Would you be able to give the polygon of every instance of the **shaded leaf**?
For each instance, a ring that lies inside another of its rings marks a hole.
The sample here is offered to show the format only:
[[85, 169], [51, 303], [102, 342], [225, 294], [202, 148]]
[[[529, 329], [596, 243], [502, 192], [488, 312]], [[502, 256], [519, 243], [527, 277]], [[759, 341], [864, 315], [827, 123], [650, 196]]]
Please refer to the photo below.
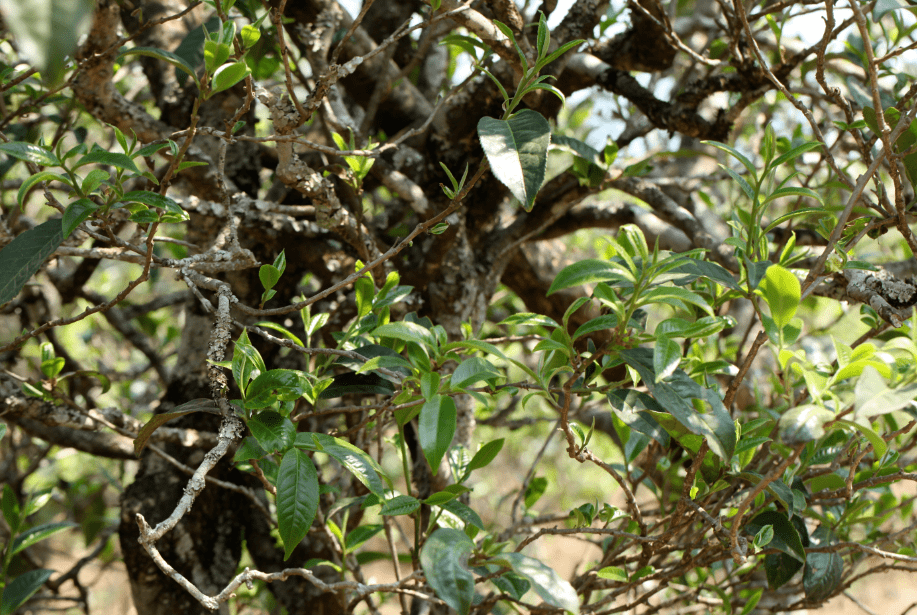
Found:
[[205, 398], [199, 398], [177, 406], [170, 412], [155, 415], [143, 426], [134, 442], [135, 453], [138, 457], [152, 434], [157, 428], [170, 420], [196, 412], [205, 412], [220, 415], [219, 407], [213, 399]]
[[756, 535], [765, 525], [772, 525], [774, 532], [774, 537], [767, 547], [776, 549], [795, 559], [800, 562], [806, 562], [806, 553], [799, 533], [785, 513], [774, 511], [764, 511], [746, 524], [745, 529], [750, 535]]
[[472, 541], [464, 532], [450, 528], [439, 528], [432, 533], [422, 547], [420, 554], [420, 563], [428, 582], [438, 597], [461, 615], [469, 613], [474, 593], [474, 578], [467, 566], [467, 560], [474, 548]]
[[37, 592], [40, 588], [50, 577], [54, 571], [49, 569], [39, 569], [26, 572], [9, 582], [4, 589], [0, 606], [0, 615], [11, 615], [33, 595]]
[[0, 305], [13, 299], [32, 276], [36, 273], [43, 263], [60, 245], [63, 239], [61, 218], [54, 218], [20, 234], [0, 251]]

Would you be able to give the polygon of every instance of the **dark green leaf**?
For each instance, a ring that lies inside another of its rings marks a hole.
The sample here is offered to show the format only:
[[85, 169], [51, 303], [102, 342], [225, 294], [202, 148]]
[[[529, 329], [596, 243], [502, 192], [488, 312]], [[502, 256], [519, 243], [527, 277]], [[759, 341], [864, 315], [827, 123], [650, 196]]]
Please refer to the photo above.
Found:
[[391, 485], [391, 481], [376, 461], [361, 449], [342, 439], [323, 434], [302, 432], [296, 435], [296, 446], [303, 446], [309, 440], [323, 452], [335, 459], [350, 472], [373, 493], [380, 497], [384, 494], [385, 488], [382, 479]]
[[536, 111], [523, 109], [505, 121], [483, 116], [478, 124], [478, 135], [494, 176], [507, 186], [515, 197], [522, 203], [526, 210], [531, 210], [534, 204], [535, 197], [544, 180], [547, 162], [547, 150], [550, 143], [550, 123]]
[[413, 497], [406, 495], [400, 495], [386, 501], [381, 508], [380, 514], [390, 516], [407, 515], [411, 514], [420, 508], [420, 501]]
[[254, 459], [260, 459], [266, 455], [267, 453], [253, 436], [246, 436], [243, 440], [236, 453], [233, 459], [236, 462], [248, 461]]
[[774, 548], [801, 562], [805, 562], [806, 554], [799, 533], [785, 513], [774, 511], [764, 511], [746, 524], [745, 531], [754, 536], [766, 525], [773, 525], [774, 539], [769, 543], [768, 548]]
[[[643, 381], [656, 401], [684, 427], [692, 433], [706, 437], [711, 450], [724, 461], [728, 462], [733, 454], [736, 441], [734, 423], [716, 391], [702, 387], [680, 369], [676, 369], [669, 379], [656, 383], [653, 367], [652, 351], [643, 347], [621, 351], [620, 356], [639, 373]], [[710, 407], [706, 413], [700, 415], [691, 403], [691, 399], [703, 400]]]
[[693, 271], [699, 275], [710, 279], [722, 286], [735, 290], [740, 290], [739, 286], [730, 272], [723, 267], [715, 263], [692, 258], [685, 258], [686, 264], [680, 267], [680, 271]]
[[605, 166], [605, 162], [603, 153], [576, 138], [562, 135], [552, 134], [551, 139], [551, 145], [552, 149], [557, 149], [571, 153], [585, 160], [591, 164], [601, 167]]
[[0, 143], [0, 151], [20, 160], [44, 166], [60, 166], [61, 162], [51, 151], [46, 148], [31, 143], [17, 142], [11, 142], [9, 143]]
[[435, 476], [438, 472], [440, 463], [443, 457], [448, 450], [454, 436], [456, 427], [456, 407], [451, 397], [438, 395], [434, 395], [422, 407], [419, 420], [419, 436], [420, 446]]
[[65, 238], [69, 236], [77, 227], [95, 211], [99, 210], [99, 206], [87, 198], [82, 198], [71, 203], [65, 211], [62, 220], [62, 233]]
[[665, 448], [669, 446], [670, 436], [646, 409], [658, 412], [664, 412], [663, 408], [651, 397], [645, 393], [631, 389], [617, 389], [609, 392], [607, 398], [617, 416], [632, 429], [654, 439]]
[[550, 295], [559, 290], [581, 285], [615, 280], [620, 277], [619, 271], [607, 261], [595, 259], [586, 259], [566, 267], [557, 274], [547, 294]]
[[284, 560], [288, 559], [296, 547], [305, 536], [313, 522], [318, 508], [319, 490], [317, 473], [312, 461], [307, 454], [294, 447], [285, 453], [281, 462], [276, 483], [277, 494], [276, 499], [279, 534], [285, 550]]
[[461, 615], [465, 615], [469, 613], [474, 593], [474, 577], [468, 569], [467, 560], [474, 548], [472, 541], [463, 531], [449, 528], [439, 528], [432, 533], [422, 547], [420, 554], [420, 563], [428, 582], [438, 597]]
[[613, 314], [607, 314], [592, 319], [580, 326], [575, 332], [573, 336], [574, 340], [578, 339], [583, 336], [598, 331], [605, 331], [613, 329], [617, 326], [618, 322], [617, 316]]
[[33, 595], [37, 592], [40, 588], [50, 577], [54, 571], [49, 569], [38, 569], [26, 572], [9, 582], [3, 591], [2, 602], [0, 605], [0, 615], [11, 615]]
[[655, 378], [657, 383], [663, 380], [674, 372], [679, 365], [682, 357], [682, 349], [680, 345], [667, 337], [663, 335], [657, 338], [653, 354], [653, 366], [655, 373]]
[[558, 323], [549, 317], [534, 313], [522, 312], [510, 316], [501, 321], [498, 325], [540, 326], [543, 326], [555, 328], [560, 327]]
[[125, 154], [110, 152], [98, 148], [94, 149], [78, 160], [74, 168], [78, 168], [87, 164], [94, 163], [102, 164], [112, 166], [140, 174], [141, 172], [132, 159]]
[[56, 180], [72, 187], [72, 181], [68, 176], [48, 171], [41, 171], [24, 180], [17, 193], [17, 201], [20, 207], [23, 207], [24, 200], [29, 191], [34, 185], [43, 181]]
[[764, 559], [764, 565], [769, 589], [775, 590], [787, 583], [804, 565], [795, 558], [783, 553], [768, 553]]
[[394, 386], [387, 380], [376, 373], [367, 373], [359, 374], [351, 372], [335, 375], [332, 384], [322, 391], [318, 398], [325, 399], [330, 399], [350, 394], [359, 395], [389, 395], [395, 392]]
[[382, 325], [373, 330], [370, 334], [375, 337], [398, 339], [407, 342], [412, 342], [416, 343], [422, 347], [427, 347], [432, 348], [436, 346], [435, 338], [430, 330], [419, 324], [411, 322], [402, 321]]
[[285, 451], [292, 446], [297, 435], [295, 425], [287, 418], [272, 410], [267, 410], [259, 413], [248, 421], [248, 427], [262, 448], [269, 452], [278, 451]]
[[466, 524], [473, 526], [481, 530], [485, 529], [483, 522], [480, 517], [475, 511], [465, 504], [457, 500], [452, 500], [439, 505], [440, 508], [449, 512], [457, 517]]
[[168, 211], [172, 211], [176, 208], [180, 209], [179, 204], [170, 198], [151, 191], [140, 190], [128, 192], [118, 200], [121, 202], [135, 202], [144, 204], [148, 206], [162, 209]]
[[806, 560], [806, 566], [803, 578], [803, 584], [807, 600], [820, 602], [830, 597], [841, 582], [843, 569], [843, 560], [837, 552], [820, 553], [808, 553]]
[[451, 387], [456, 390], [463, 390], [475, 383], [482, 381], [492, 381], [502, 376], [495, 366], [486, 359], [478, 357], [471, 357], [466, 359], [457, 367], [450, 380]]
[[355, 528], [347, 534], [345, 542], [345, 548], [349, 553], [358, 548], [368, 540], [379, 533], [385, 527], [381, 524], [373, 524], [371, 525], [362, 525]]
[[295, 401], [312, 390], [308, 377], [302, 372], [296, 370], [276, 369], [261, 373], [251, 382], [246, 391], [245, 409], [257, 409], [269, 407], [279, 401]]
[[54, 218], [22, 233], [0, 251], [0, 305], [9, 301], [15, 297], [26, 283], [38, 270], [47, 257], [51, 255], [59, 246], [63, 239], [61, 218]]

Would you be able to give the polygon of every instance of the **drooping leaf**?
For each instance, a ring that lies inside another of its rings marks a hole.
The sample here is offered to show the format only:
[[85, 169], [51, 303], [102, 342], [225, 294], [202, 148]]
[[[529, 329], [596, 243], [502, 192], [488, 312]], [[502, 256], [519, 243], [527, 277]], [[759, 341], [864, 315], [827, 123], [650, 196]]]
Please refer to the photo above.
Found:
[[[832, 595], [841, 582], [843, 569], [843, 560], [839, 553], [834, 552], [816, 553], [807, 553], [803, 582], [804, 591], [808, 600], [817, 601], [823, 601]], [[818, 542], [819, 546], [828, 546], [836, 541], [829, 530], [825, 526], [821, 526], [813, 533], [813, 539]]]
[[615, 414], [632, 429], [659, 442], [664, 448], [668, 448], [670, 441], [669, 433], [663, 428], [647, 410], [663, 413], [664, 409], [651, 397], [645, 393], [632, 389], [617, 389], [608, 392], [607, 398]]
[[[735, 426], [721, 399], [716, 391], [702, 387], [693, 380], [681, 369], [676, 369], [669, 378], [661, 382], [656, 382], [653, 364], [653, 353], [650, 349], [637, 348], [621, 351], [620, 355], [626, 363], [636, 370], [656, 401], [684, 427], [692, 433], [706, 437], [711, 451], [727, 463], [732, 457], [736, 443]], [[705, 414], [700, 414], [691, 403], [692, 399], [702, 400], [709, 408]]]
[[438, 505], [440, 508], [454, 515], [459, 519], [466, 524], [477, 528], [481, 530], [485, 530], [483, 522], [479, 515], [467, 505], [454, 499]]
[[457, 414], [455, 404], [451, 397], [439, 395], [434, 395], [423, 406], [420, 412], [419, 423], [419, 441], [424, 454], [434, 474], [437, 474], [441, 460], [447, 451], [455, 434]]
[[550, 125], [546, 119], [537, 112], [529, 109], [523, 109], [506, 120], [501, 120], [484, 116], [478, 123], [478, 135], [495, 177], [500, 180], [523, 205], [528, 212], [532, 209], [536, 195], [544, 180], [547, 163], [547, 152], [551, 136]]
[[0, 251], [0, 305], [13, 299], [27, 282], [38, 270], [47, 257], [51, 255], [60, 245], [63, 239], [61, 218], [54, 218], [22, 233]]
[[200, 83], [194, 70], [184, 59], [173, 53], [165, 50], [148, 47], [135, 47], [122, 52], [118, 59], [120, 61], [127, 56], [138, 55], [160, 59], [172, 65], [179, 70], [190, 76], [200, 90]]
[[384, 529], [383, 524], [373, 524], [369, 525], [361, 525], [348, 532], [345, 542], [345, 547], [349, 553], [361, 546], [361, 545]]
[[674, 372], [679, 365], [682, 357], [682, 350], [680, 345], [664, 335], [657, 338], [653, 353], [653, 365], [655, 372], [655, 378], [657, 383], [663, 380]]
[[555, 607], [561, 608], [575, 615], [579, 613], [579, 599], [575, 589], [567, 581], [563, 579], [551, 568], [538, 560], [519, 553], [505, 553], [500, 555], [511, 563], [514, 572], [525, 578], [532, 584], [532, 588], [544, 602]]
[[304, 432], [296, 433], [295, 446], [309, 450], [320, 450], [336, 460], [350, 472], [373, 493], [381, 498], [386, 490], [382, 480], [391, 485], [391, 481], [378, 463], [364, 451], [343, 439], [324, 434]]
[[913, 384], [907, 385], [894, 389], [888, 387], [885, 380], [873, 366], [867, 366], [863, 370], [855, 388], [856, 407], [853, 414], [855, 419], [866, 419], [896, 411], [910, 405], [917, 396], [917, 385]]
[[305, 536], [313, 522], [318, 508], [319, 488], [317, 473], [313, 463], [307, 454], [295, 447], [283, 454], [276, 482], [277, 495], [276, 499], [279, 534], [284, 546], [285, 554], [284, 560], [288, 559], [296, 547]]
[[219, 408], [214, 400], [207, 398], [200, 398], [178, 405], [170, 412], [155, 415], [143, 426], [134, 442], [135, 453], [138, 457], [148, 442], [150, 437], [157, 428], [170, 420], [196, 412], [206, 412], [219, 415], [220, 413]]
[[420, 554], [420, 563], [428, 582], [438, 597], [461, 615], [465, 615], [469, 613], [474, 593], [474, 578], [467, 565], [467, 560], [474, 548], [474, 544], [464, 532], [450, 528], [439, 528], [432, 533], [422, 547]]

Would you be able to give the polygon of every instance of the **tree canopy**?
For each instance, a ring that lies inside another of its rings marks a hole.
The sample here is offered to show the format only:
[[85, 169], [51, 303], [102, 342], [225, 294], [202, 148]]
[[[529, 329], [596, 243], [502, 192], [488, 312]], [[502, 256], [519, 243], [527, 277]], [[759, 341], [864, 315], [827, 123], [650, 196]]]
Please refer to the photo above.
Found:
[[[917, 571], [914, 540], [917, 403], [917, 241], [912, 230], [917, 179], [917, 8], [910, 0], [732, 2], [436, 0], [203, 0], [33, 0], [2, 5], [0, 27], [0, 505], [0, 613], [98, 610], [84, 567], [119, 560], [138, 615], [222, 612], [321, 613], [590, 613], [781, 612], [817, 608], [864, 577], [888, 570]], [[590, 548], [572, 574], [560, 574], [547, 543], [561, 535]], [[54, 566], [48, 543], [74, 555]]]

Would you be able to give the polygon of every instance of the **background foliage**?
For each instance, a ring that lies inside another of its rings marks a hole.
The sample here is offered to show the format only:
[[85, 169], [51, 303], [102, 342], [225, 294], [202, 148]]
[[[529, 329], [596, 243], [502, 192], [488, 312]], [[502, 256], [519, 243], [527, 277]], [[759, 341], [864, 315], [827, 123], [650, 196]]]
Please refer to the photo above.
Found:
[[[368, 1], [350, 13], [335, 0], [182, 2], [39, 0], [4, 5], [0, 51], [0, 247], [0, 505], [0, 613], [92, 610], [84, 568], [123, 560], [137, 613], [266, 612], [306, 613], [393, 612], [774, 612], [816, 608], [860, 579], [887, 570], [914, 571], [917, 334], [913, 220], [917, 159], [915, 9], [909, 1], [659, 2]], [[593, 549], [570, 578], [560, 575], [541, 547], [552, 535], [572, 537]], [[391, 582], [370, 579], [382, 561]], [[48, 545], [84, 555], [61, 560]]]

